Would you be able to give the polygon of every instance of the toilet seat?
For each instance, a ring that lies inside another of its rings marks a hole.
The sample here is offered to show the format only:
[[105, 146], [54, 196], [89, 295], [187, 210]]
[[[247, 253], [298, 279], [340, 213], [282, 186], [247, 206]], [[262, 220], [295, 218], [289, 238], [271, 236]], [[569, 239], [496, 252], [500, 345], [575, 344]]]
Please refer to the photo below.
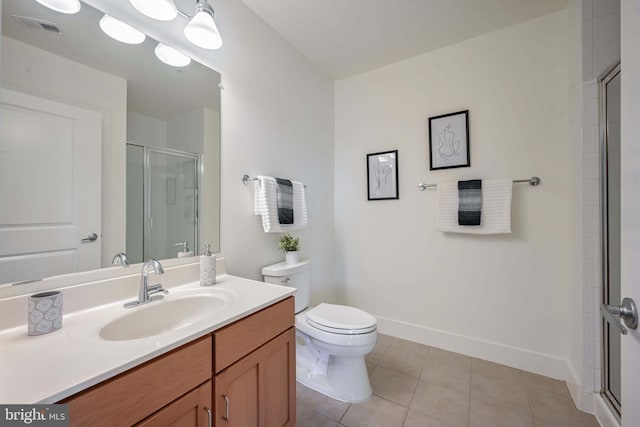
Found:
[[372, 316], [362, 310], [352, 307], [340, 305], [321, 303], [321, 304], [305, 313], [306, 322], [311, 326], [317, 329], [334, 334], [345, 335], [367, 334], [376, 330], [376, 319]]

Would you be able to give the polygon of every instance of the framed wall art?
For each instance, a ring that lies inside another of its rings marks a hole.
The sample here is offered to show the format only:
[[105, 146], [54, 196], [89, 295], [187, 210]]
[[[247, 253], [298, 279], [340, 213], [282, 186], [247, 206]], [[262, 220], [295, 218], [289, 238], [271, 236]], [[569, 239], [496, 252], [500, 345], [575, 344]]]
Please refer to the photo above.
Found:
[[470, 167], [469, 134], [469, 110], [452, 113], [429, 118], [429, 136], [430, 170], [464, 167]]
[[367, 154], [367, 164], [368, 200], [380, 200], [399, 199], [398, 184], [398, 150]]

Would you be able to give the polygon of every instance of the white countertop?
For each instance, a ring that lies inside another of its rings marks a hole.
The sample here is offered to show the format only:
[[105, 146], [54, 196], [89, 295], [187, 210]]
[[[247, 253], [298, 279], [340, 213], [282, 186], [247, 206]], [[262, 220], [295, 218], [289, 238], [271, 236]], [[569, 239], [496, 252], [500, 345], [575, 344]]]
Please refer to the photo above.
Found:
[[253, 281], [228, 275], [218, 276], [216, 286], [202, 287], [196, 282], [170, 288], [170, 294], [162, 297], [167, 300], [188, 295], [210, 294], [225, 295], [227, 303], [204, 318], [183, 326], [176, 330], [149, 337], [123, 341], [109, 341], [100, 337], [100, 329], [111, 321], [140, 308], [152, 306], [155, 302], [136, 308], [123, 309], [123, 304], [131, 298], [75, 312], [64, 316], [62, 329], [43, 336], [27, 336], [27, 325], [0, 331], [0, 404], [52, 403], [56, 402], [123, 372], [268, 306], [293, 294], [296, 289]]

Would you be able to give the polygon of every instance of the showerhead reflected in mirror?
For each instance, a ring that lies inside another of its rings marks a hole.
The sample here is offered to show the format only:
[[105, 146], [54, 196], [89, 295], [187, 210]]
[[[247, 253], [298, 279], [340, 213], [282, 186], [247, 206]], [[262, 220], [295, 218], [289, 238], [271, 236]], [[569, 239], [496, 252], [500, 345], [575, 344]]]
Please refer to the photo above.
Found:
[[183, 60], [173, 66], [159, 60], [155, 52], [158, 42], [148, 37], [135, 39], [138, 44], [121, 43], [102, 31], [99, 24], [105, 14], [84, 3], [79, 13], [72, 15], [57, 13], [32, 0], [3, 0], [2, 5], [2, 82], [0, 127], [0, 284], [36, 280], [50, 276], [110, 266], [114, 254], [125, 251], [131, 264], [150, 257], [162, 259], [177, 257], [176, 242], [187, 241], [195, 256], [206, 242], [219, 252], [220, 75], [200, 63]]

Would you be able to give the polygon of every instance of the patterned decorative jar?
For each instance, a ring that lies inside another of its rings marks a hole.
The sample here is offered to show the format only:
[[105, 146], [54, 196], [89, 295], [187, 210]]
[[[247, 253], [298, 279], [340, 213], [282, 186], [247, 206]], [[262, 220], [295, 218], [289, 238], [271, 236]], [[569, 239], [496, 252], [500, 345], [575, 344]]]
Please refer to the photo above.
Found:
[[63, 294], [59, 291], [51, 291], [35, 294], [30, 296], [28, 302], [28, 335], [41, 335], [56, 331], [62, 328], [63, 320]]

